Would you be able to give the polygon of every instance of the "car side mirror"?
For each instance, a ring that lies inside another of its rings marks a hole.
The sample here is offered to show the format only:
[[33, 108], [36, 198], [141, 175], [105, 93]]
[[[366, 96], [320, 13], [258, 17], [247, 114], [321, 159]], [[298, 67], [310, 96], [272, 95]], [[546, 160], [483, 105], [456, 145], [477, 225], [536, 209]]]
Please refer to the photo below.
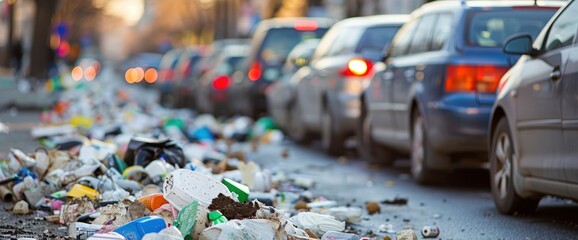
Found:
[[532, 47], [532, 39], [530, 35], [522, 33], [523, 34], [518, 34], [514, 35], [507, 39], [505, 44], [503, 48], [504, 53], [520, 55], [526, 55], [535, 56], [537, 52], [537, 50]]

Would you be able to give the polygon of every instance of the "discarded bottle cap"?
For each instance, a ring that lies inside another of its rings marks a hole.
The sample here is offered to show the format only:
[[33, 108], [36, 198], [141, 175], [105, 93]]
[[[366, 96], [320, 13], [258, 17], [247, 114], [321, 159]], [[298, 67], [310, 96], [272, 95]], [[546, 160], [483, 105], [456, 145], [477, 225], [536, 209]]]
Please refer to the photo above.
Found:
[[138, 201], [142, 203], [151, 211], [153, 211], [157, 209], [161, 206], [168, 203], [168, 201], [164, 198], [162, 193], [155, 193], [157, 194], [153, 194], [139, 198]]
[[93, 200], [99, 195], [98, 191], [89, 187], [79, 184], [75, 184], [70, 190], [67, 195], [67, 197], [71, 197], [76, 198], [87, 196], [89, 198]]
[[213, 212], [209, 212], [208, 216], [209, 216], [210, 221], [215, 225], [228, 222], [228, 219], [222, 215], [222, 213], [218, 211], [211, 211]]

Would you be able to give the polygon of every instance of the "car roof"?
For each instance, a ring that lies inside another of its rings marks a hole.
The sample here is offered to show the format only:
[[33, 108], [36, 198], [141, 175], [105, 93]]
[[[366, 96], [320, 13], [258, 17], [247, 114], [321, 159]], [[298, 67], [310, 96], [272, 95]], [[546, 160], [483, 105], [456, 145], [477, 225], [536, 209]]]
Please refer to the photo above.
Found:
[[410, 19], [410, 15], [398, 14], [391, 14], [387, 15], [378, 15], [362, 17], [356, 17], [345, 19], [337, 23], [339, 26], [344, 27], [368, 26], [375, 25], [401, 25], [406, 22]]
[[261, 30], [265, 30], [273, 28], [278, 28], [293, 27], [296, 22], [303, 21], [315, 21], [318, 25], [318, 27], [327, 28], [333, 25], [334, 21], [328, 18], [324, 18], [302, 17], [297, 17], [295, 18], [275, 18], [263, 20], [260, 23], [258, 29]]
[[244, 44], [233, 44], [235, 45], [230, 45], [224, 46], [222, 53], [224, 57], [243, 57], [247, 56], [248, 52], [248, 45]]
[[454, 0], [442, 0], [440, 1], [436, 1], [425, 4], [412, 13], [412, 15], [419, 14], [425, 12], [443, 10], [467, 9], [478, 8], [501, 7], [514, 7], [525, 6], [548, 7], [561, 7], [565, 5], [566, 1], [551, 0], [547, 1], [519, 0], [521, 1], [493, 1], [483, 0], [479, 1], [475, 0], [464, 1]]

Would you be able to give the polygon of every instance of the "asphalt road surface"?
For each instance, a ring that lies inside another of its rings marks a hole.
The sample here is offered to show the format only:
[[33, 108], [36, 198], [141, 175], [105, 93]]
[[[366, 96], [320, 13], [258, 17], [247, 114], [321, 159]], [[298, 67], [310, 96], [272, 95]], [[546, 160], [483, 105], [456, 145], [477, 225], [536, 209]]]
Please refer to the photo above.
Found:
[[[437, 239], [520, 239], [524, 240], [545, 239], [578, 239], [578, 205], [568, 200], [549, 198], [543, 200], [536, 214], [521, 216], [506, 216], [499, 214], [494, 207], [489, 188], [487, 171], [478, 169], [463, 170], [452, 174], [450, 182], [442, 186], [428, 187], [420, 186], [413, 182], [409, 176], [407, 161], [399, 160], [394, 167], [388, 169], [372, 167], [357, 158], [353, 152], [340, 159], [329, 157], [321, 153], [319, 143], [304, 147], [285, 141], [280, 144], [261, 145], [256, 152], [252, 152], [249, 146], [242, 146], [252, 159], [270, 169], [284, 171], [288, 176], [297, 175], [309, 177], [315, 180], [315, 187], [310, 191], [316, 196], [324, 196], [330, 200], [335, 200], [344, 205], [348, 204], [364, 208], [366, 201], [381, 201], [397, 197], [408, 198], [408, 205], [393, 205], [381, 204], [381, 213], [369, 216], [364, 210], [364, 217], [361, 222], [352, 227], [364, 233], [371, 231], [379, 236], [389, 236], [395, 239], [395, 234], [380, 232], [380, 225], [391, 224], [396, 232], [412, 226], [417, 232], [425, 225], [434, 225], [440, 227], [441, 233]], [[0, 154], [1, 158], [12, 147], [20, 148], [25, 151], [32, 151], [38, 144], [29, 136], [29, 130], [38, 120], [38, 113], [30, 112], [4, 111], [0, 113], [0, 121], [10, 126], [10, 133], [0, 133]], [[15, 228], [20, 230], [18, 237], [35, 236], [39, 239], [52, 239], [44, 233], [45, 229], [56, 235], [66, 234], [66, 229], [56, 225], [47, 224], [31, 215], [16, 218], [4, 208], [10, 208], [12, 204], [2, 204], [0, 211], [0, 239], [6, 236], [15, 236]], [[281, 152], [286, 149], [289, 154], [287, 158], [281, 157]]]
[[[321, 153], [320, 144], [305, 147], [299, 146], [290, 142], [286, 142], [280, 145], [260, 147], [253, 155], [256, 161], [271, 169], [283, 169], [286, 173], [295, 172], [317, 180], [313, 193], [323, 195], [332, 200], [336, 200], [343, 204], [363, 207], [366, 201], [380, 201], [397, 197], [408, 198], [408, 205], [402, 206], [381, 204], [381, 213], [366, 217], [361, 221], [359, 229], [370, 230], [380, 236], [387, 235], [395, 239], [395, 234], [380, 233], [380, 225], [391, 224], [396, 232], [408, 227], [421, 231], [422, 227], [428, 225], [438, 226], [441, 232], [437, 239], [519, 239], [527, 240], [542, 239], [578, 239], [578, 206], [572, 201], [548, 197], [542, 200], [536, 214], [521, 216], [510, 216], [502, 215], [495, 209], [490, 191], [488, 171], [481, 169], [463, 169], [452, 174], [448, 183], [442, 186], [426, 187], [417, 185], [409, 175], [409, 164], [407, 160], [397, 160], [395, 166], [388, 169], [371, 167], [360, 160], [353, 154], [341, 159], [329, 157]], [[289, 157], [285, 159], [279, 157], [284, 148], [289, 151]]]

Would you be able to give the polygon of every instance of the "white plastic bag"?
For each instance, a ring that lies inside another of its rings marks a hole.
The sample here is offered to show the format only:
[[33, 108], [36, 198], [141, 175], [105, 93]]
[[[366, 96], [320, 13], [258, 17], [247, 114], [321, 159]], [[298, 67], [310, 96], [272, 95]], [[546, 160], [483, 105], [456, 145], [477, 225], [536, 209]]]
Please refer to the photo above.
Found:
[[234, 240], [257, 239], [261, 240], [278, 239], [286, 239], [285, 230], [281, 227], [281, 223], [278, 221], [263, 219], [246, 219], [242, 220], [231, 220], [226, 223], [216, 225], [206, 229], [201, 233], [200, 240]]
[[328, 231], [337, 231], [342, 232], [345, 228], [345, 222], [341, 222], [337, 220], [332, 216], [309, 212], [302, 212], [297, 215], [291, 218], [290, 221], [302, 230], [309, 229], [318, 236], [322, 236]]

